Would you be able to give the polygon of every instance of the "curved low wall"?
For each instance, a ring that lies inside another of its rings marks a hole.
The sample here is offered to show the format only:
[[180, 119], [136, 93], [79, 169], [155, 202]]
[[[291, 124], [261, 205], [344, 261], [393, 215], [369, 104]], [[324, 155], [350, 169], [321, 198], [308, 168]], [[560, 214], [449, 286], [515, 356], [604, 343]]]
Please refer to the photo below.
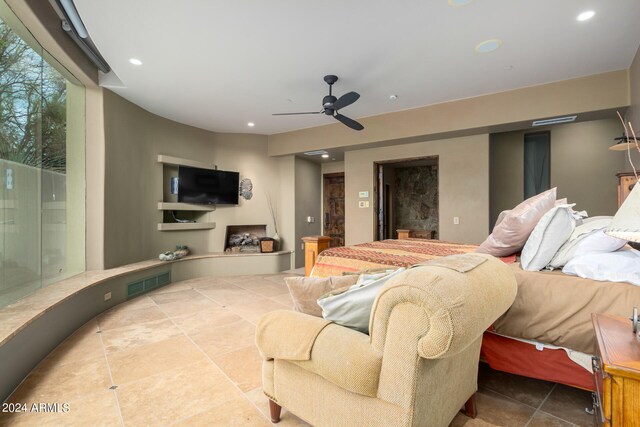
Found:
[[[169, 274], [172, 282], [207, 276], [227, 276], [245, 274], [269, 274], [292, 269], [292, 250], [266, 254], [210, 254], [191, 256], [176, 261], [166, 262], [153, 260], [101, 271], [89, 271], [46, 287], [0, 310], [0, 360], [2, 364], [0, 371], [0, 400], [4, 401], [37, 364], [67, 337], [89, 320], [104, 311], [127, 300], [129, 285], [142, 282], [149, 278]], [[105, 301], [105, 294], [110, 294], [111, 298]]]

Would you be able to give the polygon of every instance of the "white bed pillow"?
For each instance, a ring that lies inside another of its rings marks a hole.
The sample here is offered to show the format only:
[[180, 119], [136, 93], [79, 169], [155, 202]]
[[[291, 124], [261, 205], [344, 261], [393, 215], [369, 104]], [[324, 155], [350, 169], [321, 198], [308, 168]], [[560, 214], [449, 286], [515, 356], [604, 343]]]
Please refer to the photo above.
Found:
[[610, 236], [604, 233], [604, 229], [609, 225], [612, 217], [595, 217], [587, 219], [582, 225], [577, 226], [570, 238], [557, 252], [549, 264], [549, 268], [560, 268], [567, 264], [571, 259], [582, 255], [607, 253], [616, 251], [625, 245], [626, 241]]
[[545, 214], [536, 225], [528, 239], [522, 251], [521, 258], [521, 266], [524, 270], [537, 271], [546, 267], [563, 244], [568, 240], [575, 228], [575, 220], [572, 214], [572, 205], [560, 205], [554, 207]]
[[632, 249], [600, 254], [590, 254], [579, 256], [574, 258], [566, 264], [562, 271], [567, 274], [600, 281], [623, 282], [628, 282], [640, 286], [640, 252]]
[[354, 329], [367, 334], [369, 330], [369, 323], [372, 307], [376, 297], [388, 279], [397, 275], [404, 271], [404, 267], [394, 271], [390, 270], [386, 273], [368, 275], [364, 274], [360, 276], [357, 283], [341, 293], [335, 295], [331, 292], [317, 300], [318, 305], [322, 308], [322, 315], [325, 319], [330, 320], [340, 325]]

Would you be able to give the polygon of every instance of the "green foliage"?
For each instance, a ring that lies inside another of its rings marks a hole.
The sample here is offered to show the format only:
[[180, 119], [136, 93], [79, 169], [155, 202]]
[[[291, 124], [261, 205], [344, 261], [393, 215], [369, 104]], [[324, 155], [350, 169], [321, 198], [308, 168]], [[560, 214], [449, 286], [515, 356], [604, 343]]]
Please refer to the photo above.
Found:
[[28, 45], [11, 29], [4, 22], [0, 21], [0, 158], [32, 166], [65, 173], [66, 167], [66, 81], [64, 77], [43, 60], [42, 56]]

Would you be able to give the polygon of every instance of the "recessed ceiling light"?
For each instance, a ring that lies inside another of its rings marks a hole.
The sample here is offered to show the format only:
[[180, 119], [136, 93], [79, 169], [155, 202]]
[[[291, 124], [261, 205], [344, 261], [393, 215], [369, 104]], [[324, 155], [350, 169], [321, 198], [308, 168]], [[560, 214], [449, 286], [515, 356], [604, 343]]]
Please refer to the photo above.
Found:
[[256, 126], [254, 125], [256, 124], [252, 122], [248, 122], [247, 125], [247, 126], [252, 127]]
[[129, 61], [131, 64], [139, 66], [140, 65], [142, 65], [142, 61], [136, 58], [130, 58]]
[[596, 13], [592, 10], [588, 10], [590, 11], [586, 11], [579, 14], [576, 19], [578, 21], [586, 21], [592, 18], [595, 14]]
[[488, 53], [494, 51], [500, 47], [501, 47], [503, 43], [502, 40], [498, 39], [490, 39], [484, 41], [475, 46], [475, 51], [479, 53]]
[[465, 6], [471, 3], [474, 0], [448, 0], [449, 5], [454, 6]]
[[329, 154], [322, 154], [322, 156], [320, 157], [325, 158], [329, 158]]
[[398, 99], [398, 95], [393, 94], [389, 96], [389, 99], [393, 101], [394, 101]]

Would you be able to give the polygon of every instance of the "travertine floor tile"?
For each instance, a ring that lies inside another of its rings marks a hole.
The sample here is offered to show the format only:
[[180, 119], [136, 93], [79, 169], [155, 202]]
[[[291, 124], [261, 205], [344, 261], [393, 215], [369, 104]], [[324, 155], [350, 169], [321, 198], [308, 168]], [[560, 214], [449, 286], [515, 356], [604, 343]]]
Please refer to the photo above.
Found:
[[47, 357], [48, 362], [58, 365], [69, 363], [77, 363], [81, 361], [92, 359], [103, 356], [103, 351], [102, 346], [98, 332], [98, 326], [96, 320], [92, 319], [64, 341]]
[[137, 323], [143, 323], [166, 318], [166, 316], [157, 306], [153, 306], [136, 309], [128, 309], [126, 306], [124, 307], [117, 306], [97, 317], [97, 321], [101, 331], [109, 329], [127, 326]]
[[203, 427], [216, 426], [224, 427], [229, 426], [254, 426], [258, 427], [262, 426], [266, 427], [271, 425], [256, 408], [252, 405], [244, 398], [237, 398], [176, 423], [175, 426], [191, 426], [196, 427], [201, 426]]
[[213, 357], [213, 360], [228, 377], [244, 392], [249, 391], [261, 385], [262, 359], [256, 347], [250, 346], [231, 352]]
[[234, 285], [226, 285], [223, 287], [210, 287], [198, 289], [198, 292], [223, 306], [231, 304], [243, 304], [244, 302], [257, 301], [263, 299], [264, 297], [241, 288]]
[[280, 310], [287, 310], [291, 308], [267, 298], [263, 298], [256, 301], [251, 301], [243, 303], [238, 303], [230, 304], [227, 306], [231, 311], [254, 324], [259, 322], [263, 315], [271, 311]]
[[268, 298], [274, 301], [283, 305], [289, 309], [293, 307], [293, 301], [290, 294], [288, 292], [286, 293], [281, 295], [270, 297]]
[[107, 355], [114, 383], [118, 385], [133, 381], [175, 368], [207, 360], [206, 356], [185, 336], [180, 336], [150, 344], [144, 345], [130, 349], [111, 353]]
[[121, 304], [117, 306], [118, 310], [119, 311], [134, 310], [143, 308], [154, 307], [156, 306], [155, 302], [148, 296], [150, 294], [146, 294], [134, 298]]
[[166, 319], [157, 320], [144, 323], [138, 323], [128, 326], [105, 330], [101, 334], [105, 350], [108, 353], [130, 349], [144, 345], [162, 341], [174, 337], [182, 335], [180, 330], [170, 319]]
[[[45, 426], [49, 427], [68, 426], [115, 426], [120, 425], [120, 420], [119, 413], [114, 392], [108, 389], [86, 395], [76, 400], [65, 401], [63, 397], [55, 402], [61, 404], [57, 408], [55, 412], [31, 412], [16, 414], [3, 414], [0, 417], [0, 425], [23, 426]], [[68, 410], [65, 412], [63, 404], [68, 403]]]
[[244, 320], [239, 316], [226, 308], [218, 307], [213, 309], [194, 313], [188, 313], [172, 318], [173, 322], [185, 333], [188, 335], [192, 335], [209, 332], [213, 328]]
[[[191, 313], [209, 311], [220, 307], [220, 305], [203, 295], [199, 294], [195, 291], [191, 290], [190, 292], [196, 293], [197, 297], [181, 300], [172, 301], [172, 302], [159, 303], [160, 308], [167, 316], [172, 318], [183, 315], [186, 313]], [[155, 298], [179, 294], [186, 291], [181, 291], [179, 292], [169, 293], [156, 296]]]
[[116, 391], [125, 425], [164, 425], [186, 418], [215, 406], [219, 406], [232, 399], [242, 397], [241, 393], [237, 389], [209, 360], [193, 364], [185, 365], [137, 381], [120, 384]]
[[111, 385], [106, 361], [103, 354], [93, 359], [80, 361], [74, 363], [58, 365], [54, 360], [46, 359], [38, 365], [34, 371], [29, 375], [14, 394], [8, 399], [12, 402], [20, 402], [29, 404], [45, 402], [67, 402], [97, 391], [106, 391]]
[[192, 288], [191, 284], [186, 281], [182, 282], [178, 282], [163, 286], [157, 289], [146, 294], [150, 297], [161, 294], [170, 293], [180, 291], [191, 290]]
[[244, 320], [241, 321], [213, 328], [207, 331], [190, 335], [194, 342], [210, 357], [236, 350], [255, 344], [255, 326]]

